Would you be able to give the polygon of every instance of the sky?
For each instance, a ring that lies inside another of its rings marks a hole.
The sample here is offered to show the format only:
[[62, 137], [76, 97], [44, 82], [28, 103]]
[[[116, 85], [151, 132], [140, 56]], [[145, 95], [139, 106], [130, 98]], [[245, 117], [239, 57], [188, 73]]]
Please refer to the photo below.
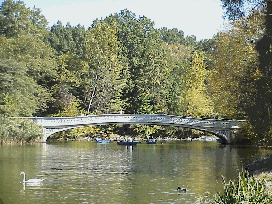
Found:
[[27, 8], [33, 8], [34, 6], [41, 9], [43, 14], [49, 23], [49, 27], [55, 24], [60, 20], [64, 26], [69, 22], [73, 27], [79, 24], [87, 28], [97, 19], [103, 19], [111, 14], [118, 13], [122, 10], [127, 9], [136, 15], [137, 18], [143, 16], [148, 18], [155, 23], [155, 28], [160, 28], [165, 27], [169, 29], [177, 28], [178, 30], [182, 30], [186, 36], [195, 35], [198, 40], [212, 38], [218, 31], [223, 30], [224, 21], [223, 18], [224, 13], [221, 4], [220, 0], [23, 0]]

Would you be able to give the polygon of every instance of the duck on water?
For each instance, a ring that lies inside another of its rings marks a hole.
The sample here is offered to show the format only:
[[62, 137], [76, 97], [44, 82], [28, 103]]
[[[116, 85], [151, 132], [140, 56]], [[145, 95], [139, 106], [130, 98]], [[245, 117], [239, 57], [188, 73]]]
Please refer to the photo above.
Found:
[[177, 190], [179, 192], [186, 192], [186, 188], [184, 188], [178, 187]]

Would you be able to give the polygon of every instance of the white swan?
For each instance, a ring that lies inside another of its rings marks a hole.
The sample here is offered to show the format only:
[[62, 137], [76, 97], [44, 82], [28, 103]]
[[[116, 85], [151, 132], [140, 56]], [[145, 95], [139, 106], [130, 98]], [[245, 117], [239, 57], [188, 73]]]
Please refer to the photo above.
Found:
[[43, 181], [43, 179], [35, 179], [37, 178], [33, 179], [26, 180], [26, 176], [25, 172], [21, 172], [20, 175], [24, 174], [22, 175], [24, 175], [23, 182], [24, 183], [31, 183], [31, 184], [35, 183], [39, 183]]

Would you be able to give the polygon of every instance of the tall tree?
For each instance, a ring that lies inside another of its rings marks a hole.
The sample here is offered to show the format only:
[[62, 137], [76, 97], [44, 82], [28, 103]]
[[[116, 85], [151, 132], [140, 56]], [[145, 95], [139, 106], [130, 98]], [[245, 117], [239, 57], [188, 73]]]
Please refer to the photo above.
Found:
[[[243, 18], [236, 22], [232, 23], [232, 29], [226, 32], [220, 33], [217, 37], [217, 43], [212, 52], [213, 59], [210, 68], [212, 74], [209, 83], [209, 90], [215, 103], [215, 109], [218, 115], [236, 117], [245, 116], [244, 107], [250, 105], [251, 101], [249, 97], [252, 93], [253, 89], [250, 85], [251, 82], [256, 80], [260, 76], [259, 72], [257, 59], [258, 55], [257, 51], [253, 42], [260, 37], [263, 30], [263, 26], [260, 26], [261, 17], [260, 13], [255, 13], [245, 18]], [[245, 85], [246, 79], [247, 83]]]
[[87, 86], [86, 93], [86, 98], [88, 103], [88, 107], [92, 112], [99, 113], [110, 113], [115, 112], [122, 109], [123, 103], [121, 99], [121, 95], [122, 89], [124, 85], [124, 80], [121, 76], [121, 70], [123, 69], [123, 65], [121, 60], [118, 55], [120, 51], [119, 44], [116, 35], [117, 31], [115, 23], [110, 24], [105, 21], [98, 21], [97, 19], [89, 29], [90, 33], [88, 37], [88, 41], [85, 56], [85, 58], [88, 63], [89, 68], [85, 73], [85, 82]]
[[[0, 10], [0, 45], [1, 43], [0, 52], [0, 60], [12, 60], [24, 65], [28, 76], [32, 78], [38, 85], [48, 89], [48, 94], [50, 88], [48, 88], [54, 84], [54, 79], [56, 72], [56, 65], [51, 48], [44, 41], [48, 31], [46, 27], [47, 22], [39, 9], [33, 8], [33, 10], [26, 8], [22, 1], [15, 1], [7, 0], [2, 3]], [[40, 111], [44, 111], [43, 107]]]
[[[224, 4], [221, 6], [226, 9], [225, 12], [227, 17], [231, 20], [236, 20], [246, 16], [251, 11], [260, 6], [260, 5], [270, 1], [271, 0], [222, 0], [220, 1]], [[267, 6], [269, 6], [268, 4]]]
[[168, 44], [184, 44], [185, 39], [184, 38], [184, 33], [183, 31], [179, 31], [179, 30], [175, 28], [173, 29], [167, 29], [166, 27], [162, 27], [164, 28], [159, 29], [160, 34], [164, 42]]
[[0, 36], [0, 44], [1, 42], [0, 53], [1, 53], [0, 58], [5, 59], [13, 59], [19, 62], [24, 62], [28, 70], [28, 74], [40, 85], [46, 87], [50, 87], [54, 83], [53, 81], [56, 75], [56, 63], [53, 57], [53, 53], [51, 48], [47, 45], [39, 38], [34, 36], [28, 35], [21, 35], [14, 38], [8, 38]]
[[[114, 24], [111, 25], [104, 20], [98, 21], [97, 19], [88, 30], [79, 25], [75, 27], [70, 26], [69, 24], [65, 27], [59, 22], [51, 28], [51, 31], [49, 41], [51, 45], [56, 51], [57, 59], [59, 68], [58, 71], [57, 83], [53, 88], [55, 96], [57, 100], [54, 105], [58, 108], [63, 110], [74, 104], [78, 99], [82, 109], [83, 107], [87, 112], [98, 113], [106, 113], [115, 112], [122, 109], [122, 103], [120, 99], [123, 83], [123, 81], [120, 76], [120, 72], [122, 69], [122, 63], [118, 56], [119, 48], [116, 36], [116, 28]], [[69, 103], [63, 103], [65, 98], [70, 100], [65, 100]]]
[[[68, 109], [78, 107], [80, 104], [82, 109], [84, 108], [83, 101], [86, 99], [83, 74], [88, 67], [88, 63], [84, 57], [86, 50], [87, 43], [89, 31], [82, 26], [78, 25], [74, 27], [68, 23], [65, 28], [59, 20], [57, 24], [52, 26], [49, 34], [48, 41], [51, 46], [54, 50], [56, 59], [58, 66], [58, 74], [54, 82], [56, 82], [52, 88], [53, 95], [56, 100], [51, 104], [53, 112], [59, 112], [58, 114], [62, 114], [61, 111], [68, 110]], [[79, 103], [77, 107], [74, 105]], [[76, 113], [76, 110], [73, 111]]]
[[61, 21], [58, 21], [57, 24], [53, 25], [51, 28], [48, 40], [51, 46], [55, 49], [56, 53], [57, 56], [64, 54], [68, 52], [75, 54], [79, 57], [82, 57], [85, 51], [86, 48], [87, 32], [83, 25], [82, 27], [80, 24], [75, 27], [72, 26], [68, 23], [65, 28], [62, 24]]
[[18, 63], [14, 60], [8, 60], [0, 59], [0, 92], [1, 90], [0, 99], [0, 114], [7, 116], [31, 116], [36, 114], [36, 111], [42, 110], [46, 107], [46, 103], [50, 95], [48, 93], [46, 89], [38, 85], [32, 78], [28, 76], [27, 72], [27, 68], [24, 63]]
[[167, 97], [168, 111], [170, 114], [186, 116], [187, 114], [188, 103], [187, 105], [184, 100], [183, 100], [185, 96], [187, 86], [186, 83], [186, 75], [191, 66], [191, 57], [194, 50], [193, 46], [188, 46], [180, 44], [170, 44], [168, 46], [171, 51], [171, 58], [172, 68], [170, 73], [169, 74], [169, 81], [171, 84], [170, 88], [167, 94]]
[[190, 67], [184, 74], [186, 75], [185, 80], [186, 87], [184, 96], [183, 100], [186, 105], [187, 109], [187, 115], [190, 115], [196, 117], [206, 116], [210, 116], [213, 112], [213, 104], [211, 99], [207, 93], [207, 87], [205, 83], [207, 79], [209, 76], [209, 72], [206, 68], [206, 66], [204, 62], [204, 53], [195, 51], [193, 55], [192, 56], [192, 62]]
[[259, 138], [265, 142], [269, 136], [269, 132], [271, 128], [272, 124], [271, 112], [272, 106], [271, 79], [272, 73], [272, 14], [272, 0], [261, 0], [257, 1], [249, 0], [244, 1], [238, 0], [220, 0], [224, 3], [223, 5], [227, 10], [227, 14], [231, 17], [239, 17], [247, 12], [244, 12], [245, 8], [252, 8], [256, 5], [263, 5], [265, 9], [265, 17], [264, 28], [265, 26], [263, 37], [257, 41], [256, 45], [259, 55], [258, 59], [259, 63], [259, 70], [262, 77], [260, 79], [253, 81], [251, 85], [255, 87], [256, 93], [252, 94], [251, 101], [251, 106], [246, 109], [248, 115], [251, 123], [256, 133], [258, 134]]
[[26, 8], [25, 4], [21, 1], [6, 0], [2, 4], [0, 10], [0, 35], [3, 35], [8, 38], [11, 37], [15, 37], [23, 34], [27, 34], [36, 35], [42, 37], [47, 33], [47, 31], [46, 27], [48, 23], [44, 16], [41, 14], [41, 10], [35, 7], [31, 10], [30, 8]]
[[123, 98], [126, 102], [126, 111], [130, 113], [153, 113], [166, 111], [166, 104], [165, 93], [167, 90], [169, 68], [167, 58], [167, 51], [159, 33], [154, 28], [154, 23], [145, 17], [136, 18], [135, 14], [127, 10], [123, 10], [121, 13], [110, 16], [107, 20], [111, 22], [116, 21], [118, 30], [117, 36], [120, 43], [121, 51], [121, 55], [127, 65], [127, 69], [125, 69], [125, 73], [128, 73], [127, 83], [123, 93]]

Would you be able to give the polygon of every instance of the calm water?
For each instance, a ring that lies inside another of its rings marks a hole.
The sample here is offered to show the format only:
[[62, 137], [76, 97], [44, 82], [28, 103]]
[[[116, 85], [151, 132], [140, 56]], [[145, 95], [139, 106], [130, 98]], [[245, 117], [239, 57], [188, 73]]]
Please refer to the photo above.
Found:
[[[98, 144], [86, 141], [73, 141], [69, 142], [54, 142], [50, 143], [20, 146], [0, 146], [0, 202], [9, 204], [28, 203], [126, 203], [195, 203], [197, 199], [207, 191], [213, 193], [223, 188], [221, 174], [228, 178], [236, 178], [238, 170], [265, 151], [260, 149], [222, 146], [215, 142], [202, 142], [198, 141], [188, 142], [181, 141], [152, 145], [142, 144], [132, 147], [120, 146], [114, 142], [110, 144]], [[42, 185], [35, 186], [25, 185], [21, 183], [23, 176], [19, 174], [23, 170], [28, 178], [41, 178], [45, 179]], [[175, 190], [178, 186], [187, 188], [187, 193], [179, 193]]]

